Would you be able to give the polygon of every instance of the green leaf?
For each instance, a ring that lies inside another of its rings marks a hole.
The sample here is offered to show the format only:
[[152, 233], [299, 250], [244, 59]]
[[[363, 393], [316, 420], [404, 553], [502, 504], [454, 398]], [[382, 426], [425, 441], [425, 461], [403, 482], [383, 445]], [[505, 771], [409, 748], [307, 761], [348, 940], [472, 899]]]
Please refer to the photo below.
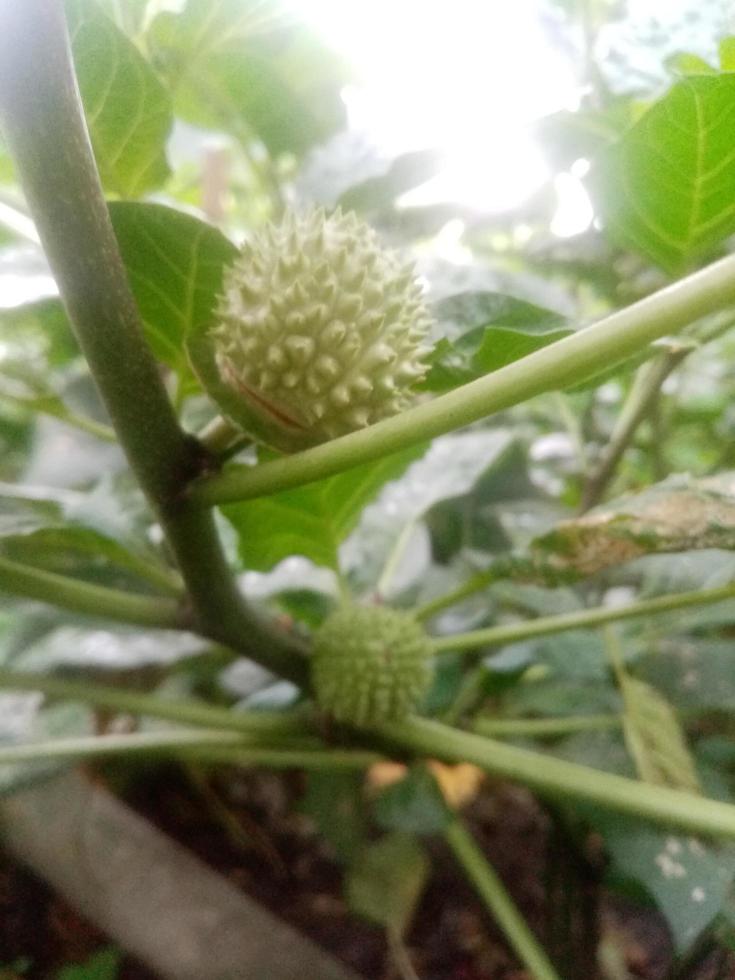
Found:
[[362, 792], [363, 774], [324, 770], [312, 772], [307, 775], [307, 789], [298, 809], [313, 820], [319, 832], [332, 847], [341, 861], [351, 861], [367, 838], [368, 826]]
[[420, 388], [434, 392], [445, 392], [504, 366], [571, 333], [560, 314], [505, 294], [490, 292], [467, 292], [448, 297], [435, 304], [433, 311], [445, 336], [437, 344], [430, 358], [430, 371]]
[[400, 155], [393, 160], [383, 173], [377, 174], [351, 187], [340, 196], [338, 203], [343, 209], [364, 212], [377, 211], [388, 207], [403, 193], [427, 181], [437, 173], [440, 168], [442, 160], [441, 154], [434, 150], [420, 150]]
[[114, 980], [118, 977], [122, 956], [119, 950], [111, 947], [99, 951], [91, 956], [85, 963], [64, 966], [57, 976], [57, 980]]
[[674, 710], [666, 699], [654, 687], [623, 672], [619, 677], [624, 706], [623, 721], [623, 732], [628, 749], [635, 762], [639, 777], [644, 781], [700, 794], [701, 789], [692, 757], [689, 751], [684, 734]]
[[591, 175], [592, 192], [609, 236], [624, 247], [636, 250], [668, 270], [676, 273], [704, 253], [710, 252], [735, 230], [735, 144], [731, 122], [735, 96], [735, 75], [729, 74], [690, 76], [679, 82], [610, 148], [602, 152]]
[[164, 12], [155, 19], [149, 35], [155, 59], [172, 83], [178, 115], [204, 128], [224, 129], [246, 143], [254, 131], [273, 155], [288, 152], [300, 154], [341, 127], [344, 121], [344, 109], [339, 92], [346, 79], [345, 70], [330, 51], [277, 0], [189, 0], [179, 14]]
[[409, 924], [428, 877], [429, 871], [429, 862], [423, 850], [414, 837], [398, 832], [394, 832], [369, 845], [360, 855], [349, 871], [346, 881], [347, 900], [351, 910], [369, 920], [399, 934], [403, 933]]
[[685, 475], [675, 475], [636, 494], [631, 494], [598, 506], [582, 517], [562, 522], [548, 533], [534, 540], [533, 549], [542, 565], [546, 565], [551, 574], [589, 575], [608, 567], [651, 554], [715, 548], [735, 550], [735, 482], [731, 473], [723, 473], [699, 481]]
[[104, 187], [121, 195], [135, 197], [162, 184], [170, 173], [165, 154], [165, 145], [173, 122], [170, 97], [155, 73], [134, 45], [101, 10], [93, 0], [66, 0], [67, 15], [78, 82], [97, 163]]
[[735, 71], [735, 36], [730, 35], [722, 39], [719, 44], [719, 50], [720, 66], [723, 71]]
[[377, 823], [384, 829], [420, 834], [433, 834], [441, 832], [448, 824], [451, 819], [451, 814], [432, 774], [423, 763], [412, 767], [405, 777], [383, 790], [374, 802], [374, 811]]
[[37, 300], [18, 306], [0, 310], [0, 335], [3, 345], [3, 356], [0, 360], [0, 369], [8, 362], [23, 362], [28, 369], [37, 364], [39, 373], [45, 373], [51, 368], [66, 364], [78, 356], [79, 352], [67, 317], [60, 300], [54, 297]]
[[400, 476], [410, 464], [425, 452], [426, 445], [418, 445], [375, 462], [364, 464], [324, 480], [291, 490], [275, 493], [269, 497], [226, 506], [222, 510], [239, 535], [239, 551], [244, 565], [251, 570], [266, 571], [285, 558], [296, 554], [306, 557], [318, 564], [337, 569], [339, 564], [339, 546], [356, 525], [363, 507], [375, 496], [385, 483]]
[[103, 579], [118, 584], [122, 573], [139, 587], [141, 582], [170, 593], [176, 587], [178, 578], [168, 567], [147, 538], [148, 516], [138, 494], [127, 492], [108, 477], [88, 492], [16, 485], [0, 484], [0, 551], [10, 558], [61, 573], [86, 577], [99, 584]]
[[217, 229], [192, 216], [162, 205], [127, 202], [110, 204], [111, 218], [134, 294], [142, 317], [147, 339], [157, 357], [177, 372], [189, 387], [196, 387], [186, 355], [184, 341], [188, 331], [209, 324], [221, 285], [224, 268], [237, 256], [237, 248]]
[[597, 812], [593, 822], [601, 830], [617, 876], [639, 882], [653, 898], [668, 922], [677, 952], [684, 953], [718, 914], [727, 898], [735, 873], [735, 848], [720, 846], [694, 838], [662, 833], [618, 814], [612, 819]]

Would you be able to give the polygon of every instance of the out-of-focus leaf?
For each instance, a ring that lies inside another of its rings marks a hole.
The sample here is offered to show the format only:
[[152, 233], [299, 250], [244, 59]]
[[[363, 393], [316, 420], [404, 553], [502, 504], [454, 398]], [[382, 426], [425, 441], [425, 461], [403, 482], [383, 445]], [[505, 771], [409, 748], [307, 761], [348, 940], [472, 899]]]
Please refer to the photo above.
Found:
[[430, 371], [420, 387], [428, 391], [443, 392], [500, 368], [570, 333], [563, 317], [559, 314], [511, 296], [492, 292], [464, 293], [441, 300], [432, 308], [443, 334], [430, 357]]
[[339, 203], [344, 209], [366, 212], [378, 211], [389, 206], [403, 193], [427, 181], [436, 174], [441, 164], [442, 156], [437, 150], [422, 150], [403, 154], [393, 160], [383, 173], [374, 175], [351, 187], [340, 196]]
[[160, 631], [119, 627], [92, 629], [73, 626], [61, 626], [40, 639], [14, 660], [14, 665], [21, 669], [50, 671], [60, 667], [120, 671], [137, 670], [152, 666], [169, 666], [183, 659], [204, 652], [208, 647], [207, 642], [192, 635], [173, 631]]
[[689, 52], [678, 52], [668, 57], [665, 61], [666, 66], [674, 75], [681, 76], [708, 74], [717, 74], [717, 69], [697, 54]]
[[729, 713], [735, 711], [735, 648], [730, 640], [719, 640], [692, 637], [668, 642], [660, 649], [641, 659], [637, 665], [637, 673], [650, 684], [654, 685], [680, 710], [696, 709], [725, 711]]
[[99, 951], [93, 955], [82, 964], [67, 965], [61, 969], [57, 976], [57, 980], [114, 980], [118, 977], [122, 956], [121, 951], [111, 947]]
[[727, 898], [735, 873], [735, 849], [730, 846], [720, 846], [691, 837], [663, 833], [617, 814], [613, 819], [597, 811], [593, 821], [603, 835], [607, 849], [612, 859], [612, 871], [617, 876], [639, 882], [654, 899], [667, 920], [676, 949], [680, 953], [685, 952], [720, 911]]
[[358, 521], [362, 509], [374, 497], [385, 483], [401, 475], [410, 464], [426, 451], [425, 445], [419, 445], [394, 455], [346, 471], [333, 477], [295, 489], [273, 494], [269, 497], [222, 507], [223, 512], [239, 535], [239, 549], [244, 565], [251, 570], [266, 571], [290, 555], [302, 555], [321, 565], [337, 569], [339, 547]]
[[601, 154], [590, 178], [595, 203], [603, 217], [608, 235], [625, 247], [640, 252], [669, 271], [677, 272], [698, 256], [711, 251], [735, 230], [735, 145], [732, 135], [732, 114], [735, 103], [735, 74], [727, 73], [690, 76], [680, 81], [613, 145]]
[[[435, 440], [425, 457], [410, 467], [402, 478], [387, 486], [377, 501], [366, 509], [354, 533], [346, 543], [342, 555], [344, 565], [353, 571], [361, 583], [374, 583], [399, 536], [409, 525], [420, 520], [434, 504], [444, 499], [462, 496], [470, 490], [482, 475], [498, 465], [512, 444], [511, 434], [505, 428], [455, 434]], [[414, 548], [413, 556], [406, 547], [408, 561], [415, 557], [420, 545], [420, 539], [415, 538], [409, 542]], [[399, 566], [394, 577], [398, 582], [408, 577]], [[430, 556], [426, 548], [424, 557], [427, 561]]]
[[639, 777], [646, 782], [697, 793], [701, 791], [693, 759], [689, 751], [683, 731], [673, 708], [660, 692], [647, 683], [631, 676], [620, 661], [614, 666], [623, 700], [623, 732], [627, 747], [635, 763]]
[[178, 115], [204, 128], [224, 129], [244, 141], [254, 132], [274, 156], [287, 151], [299, 154], [332, 134], [345, 122], [340, 90], [346, 79], [346, 72], [336, 57], [278, 0], [189, 0], [180, 13], [162, 12], [154, 21], [148, 36], [156, 62], [170, 81]]
[[346, 881], [347, 901], [353, 912], [400, 934], [407, 929], [428, 877], [429, 863], [423, 850], [413, 836], [394, 831], [366, 847], [349, 870]]
[[149, 342], [156, 356], [172, 368], [187, 385], [195, 386], [184, 348], [185, 335], [194, 327], [206, 324], [210, 319], [222, 282], [223, 269], [237, 256], [237, 248], [217, 229], [192, 216], [162, 205], [119, 202], [110, 204], [111, 219]]
[[610, 566], [623, 563], [647, 554], [718, 548], [729, 550], [735, 549], [735, 476], [730, 472], [699, 480], [677, 475], [650, 487], [640, 493], [623, 497], [597, 507], [582, 517], [560, 523], [553, 531], [535, 540], [533, 545], [536, 556], [551, 569], [578, 575], [588, 575]]
[[0, 338], [3, 344], [3, 357], [0, 361], [0, 372], [6, 362], [13, 364], [21, 362], [30, 370], [34, 364], [38, 365], [39, 373], [47, 371], [51, 367], [60, 367], [79, 355], [78, 348], [71, 332], [69, 323], [60, 300], [56, 298], [46, 298], [18, 306], [0, 310]]
[[[41, 709], [42, 699], [37, 694], [1, 694], [0, 702], [0, 745], [22, 744], [61, 737], [83, 736], [94, 734], [93, 714], [90, 709], [77, 703], [70, 703]], [[55, 774], [67, 764], [53, 761], [36, 761], [17, 764], [0, 764], [0, 796], [11, 793]]]
[[404, 777], [381, 791], [374, 802], [374, 811], [377, 822], [384, 829], [420, 834], [432, 834], [441, 832], [447, 825], [452, 816], [437, 785], [435, 777], [423, 763], [412, 767]]
[[362, 775], [357, 773], [346, 773], [326, 770], [308, 773], [306, 792], [298, 808], [313, 820], [318, 831], [333, 848], [339, 859], [344, 862], [351, 861], [367, 838], [368, 824], [362, 792]]
[[168, 592], [176, 587], [177, 577], [165, 564], [146, 536], [148, 516], [140, 496], [105, 478], [89, 492], [40, 487], [0, 484], [0, 550], [9, 557], [65, 574], [86, 575], [98, 583], [102, 577], [123, 573]]
[[165, 155], [165, 145], [173, 121], [170, 97], [154, 71], [135, 46], [93, 0], [66, 0], [66, 9], [78, 82], [97, 163], [103, 182], [108, 189], [121, 195], [134, 197], [161, 185], [170, 174]]

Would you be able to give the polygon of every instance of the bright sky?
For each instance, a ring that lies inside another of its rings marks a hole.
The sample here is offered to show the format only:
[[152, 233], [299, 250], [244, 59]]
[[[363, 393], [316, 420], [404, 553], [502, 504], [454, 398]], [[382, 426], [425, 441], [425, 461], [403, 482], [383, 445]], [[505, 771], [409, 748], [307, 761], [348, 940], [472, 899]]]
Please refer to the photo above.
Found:
[[[433, 146], [445, 151], [446, 167], [431, 183], [413, 193], [413, 200], [449, 200], [491, 211], [509, 209], [525, 200], [549, 175], [543, 159], [530, 134], [528, 125], [535, 119], [565, 107], [574, 109], [578, 100], [577, 85], [568, 64], [544, 36], [533, 0], [369, 0], [290, 0], [327, 41], [353, 65], [359, 80], [344, 93], [351, 123], [369, 132], [380, 148], [392, 153]], [[587, 198], [567, 181], [561, 196], [568, 199], [558, 232], [566, 235], [586, 226], [590, 218]]]

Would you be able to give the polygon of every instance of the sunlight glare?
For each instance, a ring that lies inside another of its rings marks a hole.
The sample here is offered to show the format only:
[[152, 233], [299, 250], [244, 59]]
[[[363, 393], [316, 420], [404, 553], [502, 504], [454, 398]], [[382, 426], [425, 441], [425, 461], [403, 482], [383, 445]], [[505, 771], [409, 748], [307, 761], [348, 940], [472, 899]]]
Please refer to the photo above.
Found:
[[446, 164], [440, 173], [431, 181], [407, 195], [404, 204], [450, 201], [488, 211], [504, 211], [521, 203], [549, 177], [548, 168], [530, 133], [530, 123], [542, 116], [577, 103], [578, 93], [572, 70], [544, 35], [533, 0], [517, 0], [512, 4], [480, 0], [290, 0], [324, 38], [351, 63], [358, 80], [343, 93], [352, 127], [366, 131], [381, 151], [391, 154], [431, 147], [444, 151]]

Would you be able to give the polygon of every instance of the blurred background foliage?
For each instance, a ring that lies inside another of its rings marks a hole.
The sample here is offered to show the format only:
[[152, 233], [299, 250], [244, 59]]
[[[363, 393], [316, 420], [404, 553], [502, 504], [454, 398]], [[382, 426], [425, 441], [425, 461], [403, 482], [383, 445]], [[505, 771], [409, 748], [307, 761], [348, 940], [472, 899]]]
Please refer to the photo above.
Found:
[[[289, 208], [315, 203], [354, 209], [414, 260], [435, 314], [435, 343], [424, 393], [441, 393], [510, 362], [732, 250], [735, 223], [735, 26], [731, 3], [625, 0], [525, 0], [514, 4], [301, 0], [66, 0], [72, 43], [90, 133], [118, 239], [147, 332], [183, 421], [194, 432], [214, 415], [185, 358], [185, 334], [210, 316], [224, 266], [251, 231]], [[252, 599], [290, 617], [304, 631], [321, 621], [345, 581], [359, 597], [379, 596], [404, 606], [429, 601], [591, 506], [686, 473], [692, 484], [735, 466], [735, 340], [728, 315], [707, 318], [623, 365], [600, 364], [599, 376], [571, 390], [542, 396], [466, 431], [313, 485], [223, 509], [219, 519], [229, 558]], [[177, 588], [166, 549], [129, 474], [67, 323], [7, 156], [0, 154], [0, 552], [43, 568], [156, 594]], [[621, 657], [615, 669], [600, 632], [568, 632], [482, 652], [443, 655], [429, 708], [491, 732], [496, 721], [613, 716], [638, 729], [646, 755], [658, 751], [649, 720], [652, 698], [665, 700], [664, 742], [686, 735], [673, 785], [692, 780], [713, 796], [734, 802], [735, 601], [627, 623], [616, 632]], [[0, 660], [18, 667], [97, 675], [266, 707], [293, 702], [297, 691], [242, 662], [223, 668], [221, 654], [190, 638], [92, 623], [27, 602], [2, 600]], [[663, 911], [685, 970], [698, 949], [733, 947], [735, 851], [684, 840], [604, 814], [565, 806], [556, 815], [582, 849], [580, 826], [594, 826], [607, 845], [609, 887], [647, 897]], [[436, 618], [434, 630], [446, 634], [597, 605], [723, 584], [733, 579], [735, 557], [724, 546], [643, 557], [569, 583], [498, 581]], [[575, 761], [646, 778], [619, 723], [580, 732], [561, 724], [552, 739], [521, 735], [520, 741]], [[88, 711], [38, 710], [37, 698], [2, 697], [1, 733], [8, 740], [90, 728]], [[420, 834], [441, 824], [426, 780], [416, 779], [377, 813], [384, 829]], [[314, 776], [304, 805], [327, 836], [335, 787]], [[349, 878], [357, 912], [371, 905], [359, 883], [364, 856]], [[336, 842], [339, 857], [349, 863], [363, 830]], [[10, 788], [38, 771], [0, 770], [0, 785]], [[684, 855], [684, 875], [666, 873], [668, 853]], [[417, 805], [428, 825], [416, 827]]]

